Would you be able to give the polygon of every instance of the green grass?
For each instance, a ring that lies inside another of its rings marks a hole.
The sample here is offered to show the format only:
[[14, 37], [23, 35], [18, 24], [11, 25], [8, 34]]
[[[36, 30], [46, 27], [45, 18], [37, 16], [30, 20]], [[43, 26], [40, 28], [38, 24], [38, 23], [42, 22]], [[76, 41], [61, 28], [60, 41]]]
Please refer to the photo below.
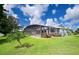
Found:
[[[44, 38], [40, 38], [26, 37], [22, 39], [21, 40], [22, 44], [23, 43], [35, 44], [31, 47], [29, 48], [24, 47], [20, 48], [14, 48], [20, 44], [15, 40], [11, 41], [12, 42], [7, 42], [0, 44], [0, 55], [53, 55], [51, 54], [56, 55], [63, 55], [61, 54], [68, 55], [72, 55], [70, 54], [75, 55], [79, 55], [79, 35], [75, 36], [74, 35], [70, 36], [60, 37]], [[7, 38], [5, 37], [0, 37], [0, 40]]]

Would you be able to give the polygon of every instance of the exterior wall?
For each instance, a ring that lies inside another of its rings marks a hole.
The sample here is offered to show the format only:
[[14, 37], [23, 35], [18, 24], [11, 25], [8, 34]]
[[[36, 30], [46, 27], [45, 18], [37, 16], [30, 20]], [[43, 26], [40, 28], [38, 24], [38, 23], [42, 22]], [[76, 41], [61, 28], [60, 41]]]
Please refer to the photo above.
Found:
[[57, 36], [62, 36], [67, 35], [67, 31], [59, 28], [54, 28], [46, 26], [38, 26], [34, 25], [36, 26], [31, 26], [26, 28], [25, 31], [27, 33], [30, 35], [41, 37], [45, 37], [46, 39], [46, 37]]
[[39, 27], [32, 27], [28, 28], [24, 30], [27, 34], [35, 36], [41, 36], [41, 30], [40, 32], [41, 28]]

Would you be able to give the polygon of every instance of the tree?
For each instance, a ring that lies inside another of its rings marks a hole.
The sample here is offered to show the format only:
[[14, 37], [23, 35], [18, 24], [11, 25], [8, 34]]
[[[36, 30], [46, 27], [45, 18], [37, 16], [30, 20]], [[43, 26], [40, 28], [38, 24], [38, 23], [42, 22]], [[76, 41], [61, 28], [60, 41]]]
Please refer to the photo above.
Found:
[[4, 15], [4, 11], [9, 12], [3, 8], [3, 5], [5, 4], [0, 4], [0, 19], [4, 18], [5, 16]]
[[0, 19], [3, 18], [3, 13], [4, 7], [3, 9], [3, 4], [0, 4]]
[[[12, 16], [8, 16], [8, 18], [7, 18], [6, 15], [4, 19], [0, 19], [0, 32], [3, 33], [5, 35], [13, 31], [14, 29], [18, 28], [18, 22], [17, 22], [17, 19]], [[7, 19], [6, 18], [7, 18]]]
[[79, 34], [79, 28], [77, 28], [77, 30], [73, 33], [75, 34]]
[[18, 28], [18, 22], [16, 18], [12, 16], [8, 15], [3, 12], [4, 11], [3, 6], [1, 3], [0, 8], [0, 32], [4, 34], [5, 35], [11, 32], [15, 29]]

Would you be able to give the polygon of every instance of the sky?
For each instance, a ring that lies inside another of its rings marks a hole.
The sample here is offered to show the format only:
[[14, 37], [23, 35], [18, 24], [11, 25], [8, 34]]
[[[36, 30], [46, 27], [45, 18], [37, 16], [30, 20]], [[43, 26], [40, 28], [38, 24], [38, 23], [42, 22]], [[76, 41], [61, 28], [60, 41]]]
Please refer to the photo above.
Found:
[[71, 4], [4, 4], [4, 9], [8, 10], [9, 12], [7, 14], [11, 15], [18, 19], [19, 25], [23, 26], [23, 27], [34, 24], [44, 25], [49, 26], [58, 27], [62, 25], [63, 26], [66, 28], [69, 28], [75, 30], [78, 28], [79, 28], [79, 5]]

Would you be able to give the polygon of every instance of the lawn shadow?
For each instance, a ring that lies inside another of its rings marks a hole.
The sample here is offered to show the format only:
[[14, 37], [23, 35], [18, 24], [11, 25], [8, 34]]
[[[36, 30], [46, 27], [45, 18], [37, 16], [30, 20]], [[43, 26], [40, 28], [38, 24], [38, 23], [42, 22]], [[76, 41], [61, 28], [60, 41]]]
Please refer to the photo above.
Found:
[[75, 35], [75, 37], [79, 37], [79, 35]]
[[34, 44], [25, 43], [19, 46], [14, 47], [16, 48], [29, 48], [33, 46]]
[[0, 39], [0, 44], [3, 44], [8, 42], [7, 39]]

